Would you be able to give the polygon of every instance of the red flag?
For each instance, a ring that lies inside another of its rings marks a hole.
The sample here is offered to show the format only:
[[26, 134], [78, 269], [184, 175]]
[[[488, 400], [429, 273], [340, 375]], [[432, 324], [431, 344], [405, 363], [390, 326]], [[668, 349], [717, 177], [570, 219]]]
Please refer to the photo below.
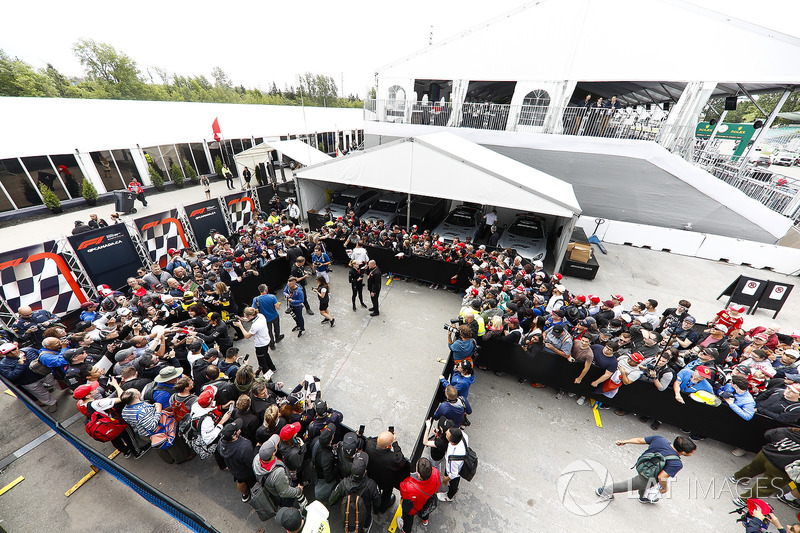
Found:
[[218, 120], [217, 116], [212, 124], [212, 128], [214, 135], [214, 139], [219, 142], [221, 139], [221, 131]]

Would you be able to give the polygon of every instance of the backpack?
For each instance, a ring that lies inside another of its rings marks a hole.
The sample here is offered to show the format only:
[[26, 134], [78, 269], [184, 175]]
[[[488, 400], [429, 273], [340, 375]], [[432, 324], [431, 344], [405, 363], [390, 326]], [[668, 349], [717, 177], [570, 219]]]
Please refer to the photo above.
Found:
[[367, 512], [365, 504], [362, 497], [357, 493], [350, 493], [343, 502], [342, 507], [342, 512], [344, 520], [344, 529], [345, 533], [361, 533], [364, 529], [365, 524], [367, 517]]
[[459, 472], [460, 477], [468, 481], [472, 480], [476, 472], [478, 465], [478, 458], [476, 453], [465, 443], [465, 448], [466, 450], [465, 455], [451, 456], [449, 460], [459, 460], [464, 461]]
[[659, 474], [665, 467], [667, 460], [679, 460], [679, 456], [673, 455], [664, 456], [657, 452], [649, 452], [641, 455], [637, 460], [633, 468], [642, 476], [648, 479], [656, 479]]
[[128, 425], [124, 420], [112, 418], [100, 411], [95, 411], [87, 422], [85, 428], [87, 434], [97, 441], [106, 442], [113, 440], [121, 434]]
[[216, 450], [219, 439], [219, 434], [211, 444], [207, 444], [202, 437], [201, 426], [205, 418], [212, 415], [210, 412], [203, 415], [198, 418], [194, 418], [190, 415], [184, 416], [179, 426], [178, 431], [192, 450], [203, 460], [213, 455]]
[[178, 394], [176, 393], [170, 397], [170, 405], [172, 409], [173, 416], [178, 424], [185, 416], [189, 415], [191, 407], [198, 398], [196, 394], [189, 394], [184, 400], [177, 400]]
[[155, 390], [159, 390], [172, 393], [172, 389], [161, 385], [153, 381], [152, 381], [143, 388], [141, 399], [149, 403], [154, 403], [154, 394]]

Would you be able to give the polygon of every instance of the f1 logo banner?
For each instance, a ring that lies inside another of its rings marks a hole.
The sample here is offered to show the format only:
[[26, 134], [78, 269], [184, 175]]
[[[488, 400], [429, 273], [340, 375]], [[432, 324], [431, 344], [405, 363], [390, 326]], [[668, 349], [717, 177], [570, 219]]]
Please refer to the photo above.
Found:
[[213, 199], [184, 206], [184, 210], [187, 216], [189, 224], [199, 246], [204, 249], [206, 241], [211, 229], [215, 230], [228, 238], [228, 232], [224, 214], [217, 199]]
[[224, 197], [224, 201], [227, 207], [233, 231], [237, 231], [246, 226], [252, 221], [257, 214], [254, 200], [244, 192]]
[[89, 232], [67, 237], [69, 242], [94, 285], [106, 284], [115, 289], [125, 286], [127, 278], [134, 273], [136, 269], [142, 266], [142, 260], [137, 252], [127, 228], [124, 224], [116, 224]]
[[172, 248], [179, 249], [189, 248], [189, 244], [183, 227], [178, 218], [178, 212], [176, 208], [165, 212], [139, 218], [134, 221], [148, 251], [150, 260], [155, 263], [159, 263], [163, 268], [168, 262], [167, 251]]
[[0, 294], [12, 311], [16, 312], [18, 307], [28, 305], [35, 310], [44, 309], [57, 314], [64, 313], [79, 308], [81, 303], [87, 302], [87, 298], [64, 259], [58, 252], [55, 241], [48, 241], [44, 243], [7, 252], [0, 253]]

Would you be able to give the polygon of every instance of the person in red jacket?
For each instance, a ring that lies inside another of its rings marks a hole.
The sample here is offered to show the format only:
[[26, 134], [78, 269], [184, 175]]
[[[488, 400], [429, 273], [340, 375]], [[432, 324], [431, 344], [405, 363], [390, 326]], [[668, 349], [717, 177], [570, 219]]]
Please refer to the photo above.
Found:
[[[435, 496], [441, 484], [439, 471], [434, 467], [428, 459], [423, 457], [417, 460], [416, 471], [400, 483], [401, 504], [402, 516], [397, 519], [398, 528], [405, 533], [411, 533], [415, 516], [419, 517], [423, 525], [427, 525], [429, 516], [435, 507], [437, 500]], [[427, 505], [429, 501], [433, 504]]]
[[128, 191], [135, 193], [137, 198], [143, 205], [145, 207], [148, 205], [145, 199], [144, 192], [142, 185], [137, 181], [135, 177], [133, 177], [130, 182], [128, 186]]

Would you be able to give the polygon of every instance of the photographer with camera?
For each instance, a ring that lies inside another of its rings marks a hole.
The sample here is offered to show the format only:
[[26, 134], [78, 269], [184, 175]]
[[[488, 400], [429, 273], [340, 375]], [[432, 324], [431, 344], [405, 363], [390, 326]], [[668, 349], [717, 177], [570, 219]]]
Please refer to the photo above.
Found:
[[[472, 356], [475, 350], [475, 342], [471, 336], [472, 332], [469, 325], [463, 323], [458, 319], [453, 319], [450, 324], [444, 326], [448, 333], [448, 346], [452, 354], [454, 363], [458, 363], [464, 361], [472, 362]], [[459, 335], [458, 339], [454, 340], [454, 333]]]
[[50, 413], [56, 412], [58, 408], [56, 399], [51, 394], [54, 387], [53, 376], [49, 369], [42, 369], [48, 371], [44, 375], [30, 368], [32, 362], [37, 360], [38, 355], [33, 348], [20, 348], [14, 343], [7, 342], [0, 345], [0, 353], [3, 357], [0, 361], [0, 374], [14, 384], [21, 387], [33, 395], [37, 404], [43, 407]]
[[45, 337], [43, 332], [49, 327], [57, 323], [58, 321], [57, 317], [48, 311], [42, 309], [34, 311], [30, 306], [22, 306], [18, 308], [18, 320], [13, 324], [11, 328], [13, 332], [21, 342], [29, 341], [34, 348], [38, 349], [42, 347], [42, 342]]

